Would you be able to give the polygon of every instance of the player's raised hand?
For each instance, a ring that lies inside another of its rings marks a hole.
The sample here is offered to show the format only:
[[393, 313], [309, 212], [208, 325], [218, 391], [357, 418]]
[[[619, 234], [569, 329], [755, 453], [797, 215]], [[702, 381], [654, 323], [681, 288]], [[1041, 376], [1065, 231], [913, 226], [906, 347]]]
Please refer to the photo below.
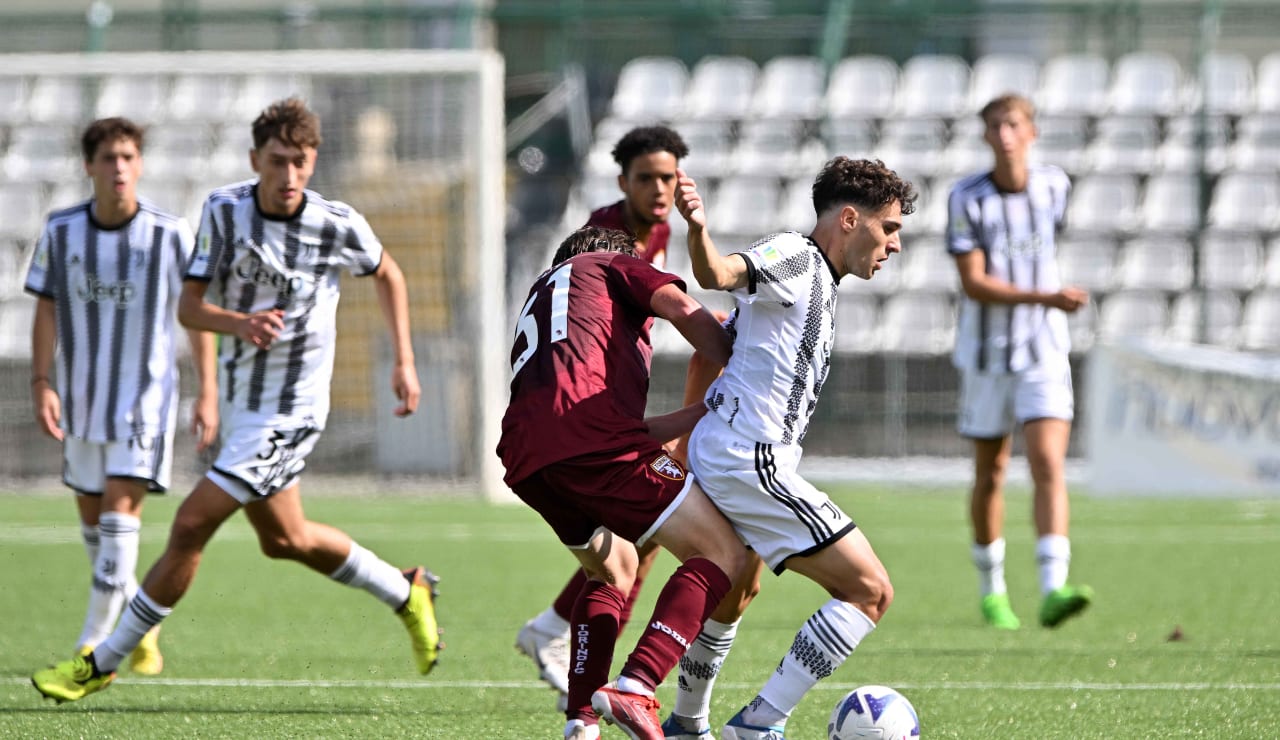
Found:
[[260, 349], [268, 349], [284, 328], [283, 309], [271, 309], [246, 315], [239, 323], [236, 332], [237, 337], [249, 344]]
[[47, 379], [38, 379], [33, 385], [33, 404], [35, 420], [43, 433], [56, 440], [62, 441], [64, 437], [63, 432], [60, 427], [61, 409], [60, 398]]
[[706, 224], [705, 211], [701, 196], [697, 189], [695, 182], [683, 169], [677, 168], [677, 184], [675, 202], [677, 208], [682, 216], [690, 225], [705, 228]]
[[421, 391], [415, 367], [410, 363], [405, 364], [397, 364], [392, 370], [392, 388], [401, 403], [394, 411], [396, 416], [403, 417], [410, 415], [415, 412], [420, 399]]

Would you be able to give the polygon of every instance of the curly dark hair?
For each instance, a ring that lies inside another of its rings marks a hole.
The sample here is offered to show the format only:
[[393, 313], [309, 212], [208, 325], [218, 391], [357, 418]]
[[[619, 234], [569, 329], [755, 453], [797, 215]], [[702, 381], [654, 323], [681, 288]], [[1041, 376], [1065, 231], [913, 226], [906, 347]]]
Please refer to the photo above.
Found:
[[92, 162], [100, 145], [113, 142], [119, 139], [132, 140], [140, 153], [143, 149], [145, 132], [141, 126], [126, 118], [120, 117], [110, 117], [93, 121], [83, 132], [81, 142], [83, 155], [85, 163]]
[[595, 226], [584, 226], [569, 235], [559, 246], [553, 258], [552, 265], [557, 265], [577, 255], [593, 252], [616, 252], [636, 257], [634, 237], [623, 231]]
[[633, 159], [638, 156], [661, 151], [670, 152], [677, 160], [685, 158], [689, 153], [689, 149], [679, 134], [668, 127], [658, 125], [635, 128], [626, 133], [617, 143], [612, 151], [613, 158], [620, 166], [625, 176]]
[[252, 125], [252, 136], [255, 149], [261, 149], [270, 139], [275, 138], [287, 145], [301, 148], [310, 147], [318, 148], [322, 142], [320, 118], [308, 108], [304, 100], [298, 97], [290, 97], [273, 103], [260, 113]]
[[917, 195], [911, 183], [901, 178], [879, 160], [852, 160], [843, 156], [837, 156], [828, 162], [816, 178], [812, 188], [812, 194], [815, 210], [819, 217], [831, 207], [838, 204], [849, 204], [878, 211], [896, 200], [900, 203], [903, 216], [914, 212]]

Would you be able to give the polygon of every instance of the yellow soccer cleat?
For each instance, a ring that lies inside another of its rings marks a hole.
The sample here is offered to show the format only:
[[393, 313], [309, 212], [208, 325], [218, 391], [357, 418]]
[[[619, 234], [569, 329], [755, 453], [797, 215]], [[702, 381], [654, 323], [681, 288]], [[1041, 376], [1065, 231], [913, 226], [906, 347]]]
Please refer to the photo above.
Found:
[[159, 624], [147, 632], [140, 642], [130, 654], [130, 667], [133, 673], [148, 676], [158, 675], [162, 672], [164, 663], [163, 657], [158, 644]]
[[97, 669], [91, 655], [79, 656], [46, 669], [38, 671], [32, 676], [32, 683], [40, 693], [46, 697], [54, 699], [58, 704], [68, 701], [76, 701], [109, 685], [115, 678], [115, 673], [102, 674]]
[[440, 639], [441, 630], [437, 623], [434, 602], [437, 595], [436, 586], [440, 579], [424, 567], [417, 567], [404, 572], [405, 577], [410, 581], [410, 595], [408, 601], [397, 613], [410, 635], [417, 667], [421, 674], [427, 675], [437, 663], [439, 651], [444, 649], [445, 645]]

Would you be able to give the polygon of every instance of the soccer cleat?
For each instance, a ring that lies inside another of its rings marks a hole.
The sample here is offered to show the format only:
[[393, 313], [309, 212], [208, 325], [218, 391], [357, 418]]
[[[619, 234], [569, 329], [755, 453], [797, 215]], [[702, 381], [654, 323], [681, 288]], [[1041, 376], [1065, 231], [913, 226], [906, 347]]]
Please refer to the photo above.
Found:
[[680, 723], [674, 713], [662, 723], [661, 728], [667, 740], [713, 740], [709, 727], [702, 728], [696, 731], [690, 730]]
[[95, 648], [95, 646], [86, 644], [79, 647], [74, 653], [75, 656], [86, 657], [91, 654]]
[[785, 740], [783, 725], [761, 726], [748, 725], [743, 720], [743, 714], [748, 708], [744, 707], [722, 728], [721, 740]]
[[564, 735], [564, 740], [599, 740], [600, 734], [598, 724], [587, 725], [581, 719], [576, 720], [571, 720], [566, 724]]
[[146, 633], [130, 655], [130, 667], [132, 672], [140, 675], [151, 676], [160, 674], [163, 669], [164, 661], [158, 643], [159, 626], [157, 625]]
[[406, 603], [397, 613], [410, 635], [415, 659], [419, 672], [424, 675], [429, 674], [438, 661], [438, 653], [446, 647], [440, 638], [442, 630], [438, 627], [434, 603], [437, 596], [436, 586], [440, 579], [422, 566], [404, 571], [404, 575], [410, 582], [410, 596]]
[[1083, 611], [1093, 601], [1093, 590], [1088, 586], [1073, 586], [1068, 584], [1046, 594], [1042, 602], [1039, 615], [1041, 625], [1051, 628], [1056, 627], [1069, 618]]
[[981, 604], [982, 615], [987, 623], [993, 627], [1003, 630], [1018, 630], [1021, 625], [1020, 620], [1012, 610], [1007, 593], [994, 594], [994, 593], [983, 597]]
[[591, 699], [592, 707], [600, 718], [615, 725], [633, 740], [663, 740], [664, 736], [656, 712], [660, 705], [654, 697], [625, 692], [618, 690], [615, 683], [610, 683], [593, 693]]
[[568, 678], [569, 667], [567, 634], [550, 634], [537, 631], [531, 619], [519, 630], [515, 647], [537, 665], [541, 679], [558, 692], [557, 705], [559, 711], [564, 711], [567, 706]]
[[79, 656], [33, 674], [31, 681], [37, 690], [46, 697], [54, 699], [58, 704], [68, 701], [76, 701], [109, 685], [115, 678], [115, 673], [100, 674], [97, 670], [91, 654], [87, 656]]

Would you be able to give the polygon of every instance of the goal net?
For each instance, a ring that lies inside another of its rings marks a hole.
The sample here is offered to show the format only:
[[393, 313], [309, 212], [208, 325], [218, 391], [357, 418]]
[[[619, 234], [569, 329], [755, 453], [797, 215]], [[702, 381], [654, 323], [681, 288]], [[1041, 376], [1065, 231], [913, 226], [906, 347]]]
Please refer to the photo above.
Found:
[[[140, 194], [197, 225], [202, 200], [213, 187], [252, 177], [248, 156], [251, 121], [269, 102], [292, 95], [304, 97], [321, 118], [324, 142], [310, 188], [359, 209], [407, 275], [415, 352], [424, 395], [418, 414], [404, 420], [391, 416], [396, 403], [390, 387], [390, 345], [372, 281], [344, 278], [330, 423], [309, 463], [309, 471], [351, 474], [411, 474], [455, 482], [490, 496], [501, 496], [500, 470], [494, 452], [506, 385], [506, 312], [504, 299], [502, 59], [493, 51], [395, 51], [215, 52], [0, 56], [0, 400], [0, 444], [12, 453], [1, 456], [0, 475], [56, 476], [61, 467], [59, 446], [38, 434], [32, 421], [27, 381], [33, 299], [21, 293], [26, 264], [46, 212], [86, 197], [91, 191], [80, 162], [78, 137], [88, 120], [120, 114], [148, 127]], [[176, 470], [198, 474], [204, 467], [187, 439], [177, 449]], [[194, 374], [184, 360], [184, 391], [194, 386]]]

